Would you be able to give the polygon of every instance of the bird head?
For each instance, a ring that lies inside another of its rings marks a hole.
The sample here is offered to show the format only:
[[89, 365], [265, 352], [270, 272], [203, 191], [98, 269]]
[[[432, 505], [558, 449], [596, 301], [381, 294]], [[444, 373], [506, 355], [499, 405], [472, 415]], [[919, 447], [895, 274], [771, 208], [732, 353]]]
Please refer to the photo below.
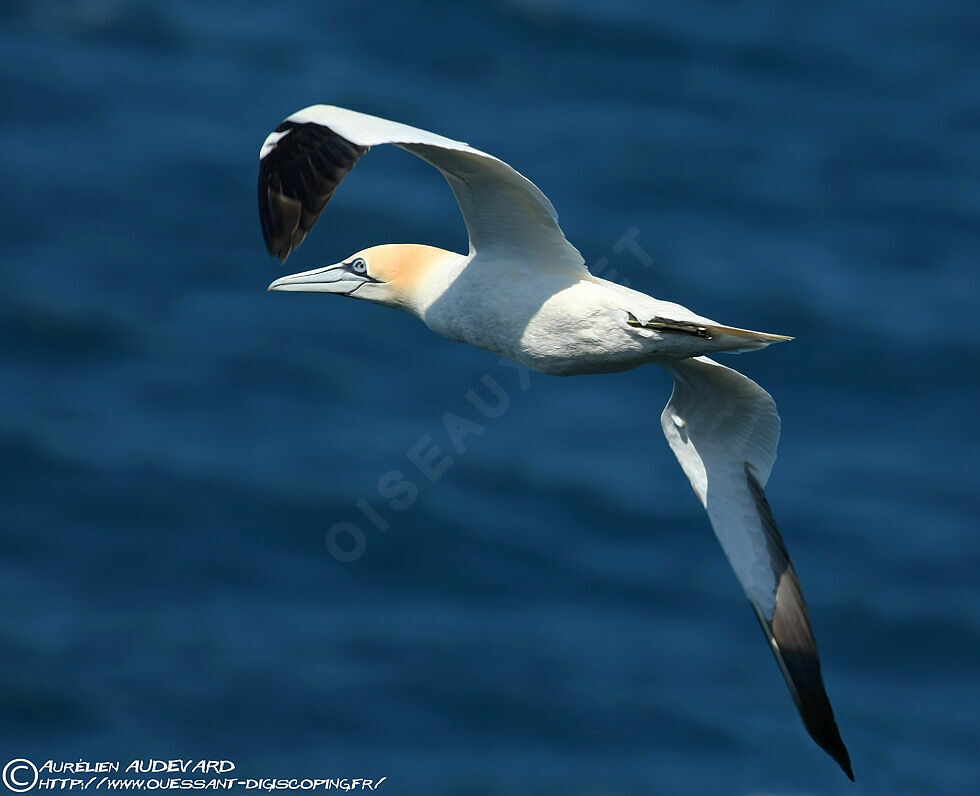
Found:
[[269, 291], [292, 291], [332, 293], [370, 301], [399, 309], [418, 312], [423, 298], [428, 291], [431, 275], [435, 269], [462, 258], [459, 254], [434, 247], [418, 244], [385, 244], [364, 249], [336, 264], [279, 278], [268, 287]]

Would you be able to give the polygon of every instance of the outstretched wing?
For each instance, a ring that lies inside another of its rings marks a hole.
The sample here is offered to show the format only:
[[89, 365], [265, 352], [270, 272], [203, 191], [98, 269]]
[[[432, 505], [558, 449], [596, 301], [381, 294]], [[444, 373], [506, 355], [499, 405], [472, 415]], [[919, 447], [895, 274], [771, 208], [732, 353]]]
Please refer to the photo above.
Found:
[[808, 732], [853, 781], [851, 764], [823, 684], [816, 644], [798, 578], [774, 519], [764, 489], [775, 459], [781, 424], [772, 397], [748, 377], [701, 356], [667, 365], [675, 380], [674, 391], [661, 417], [662, 427], [672, 449], [705, 508], [718, 539], [761, 624]]
[[581, 255], [564, 237], [549, 199], [529, 180], [501, 160], [462, 143], [423, 130], [335, 106], [314, 105], [291, 115], [265, 139], [260, 152], [259, 188], [259, 209], [266, 246], [284, 262], [290, 251], [300, 245], [344, 177], [371, 146], [392, 143], [414, 154], [438, 168], [448, 181], [460, 206], [468, 232], [471, 251], [520, 252], [524, 256], [586, 270]]

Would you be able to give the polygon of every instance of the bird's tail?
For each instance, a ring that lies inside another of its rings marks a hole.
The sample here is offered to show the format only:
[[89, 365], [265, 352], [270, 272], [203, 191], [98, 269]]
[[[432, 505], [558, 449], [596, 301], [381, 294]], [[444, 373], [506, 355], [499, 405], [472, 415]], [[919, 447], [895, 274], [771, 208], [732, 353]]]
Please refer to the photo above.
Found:
[[750, 330], [715, 324], [704, 326], [706, 332], [717, 345], [713, 350], [718, 351], [739, 352], [760, 349], [777, 342], [791, 341], [793, 337]]

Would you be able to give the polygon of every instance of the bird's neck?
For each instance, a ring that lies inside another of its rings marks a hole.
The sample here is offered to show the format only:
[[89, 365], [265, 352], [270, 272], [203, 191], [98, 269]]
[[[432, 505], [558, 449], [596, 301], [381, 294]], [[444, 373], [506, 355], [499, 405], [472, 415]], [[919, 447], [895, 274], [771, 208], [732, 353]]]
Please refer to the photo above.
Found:
[[468, 255], [428, 246], [417, 246], [403, 262], [403, 283], [404, 308], [422, 318], [433, 304], [440, 299], [456, 280], [470, 259]]

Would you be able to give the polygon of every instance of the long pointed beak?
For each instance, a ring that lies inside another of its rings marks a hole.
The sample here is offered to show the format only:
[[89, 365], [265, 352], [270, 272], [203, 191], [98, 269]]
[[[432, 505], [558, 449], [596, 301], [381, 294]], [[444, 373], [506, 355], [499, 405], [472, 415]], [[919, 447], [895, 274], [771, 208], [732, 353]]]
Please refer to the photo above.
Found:
[[342, 263], [321, 268], [285, 276], [278, 279], [269, 285], [268, 291], [287, 291], [320, 292], [348, 295], [358, 287], [363, 284], [365, 280], [351, 273]]

